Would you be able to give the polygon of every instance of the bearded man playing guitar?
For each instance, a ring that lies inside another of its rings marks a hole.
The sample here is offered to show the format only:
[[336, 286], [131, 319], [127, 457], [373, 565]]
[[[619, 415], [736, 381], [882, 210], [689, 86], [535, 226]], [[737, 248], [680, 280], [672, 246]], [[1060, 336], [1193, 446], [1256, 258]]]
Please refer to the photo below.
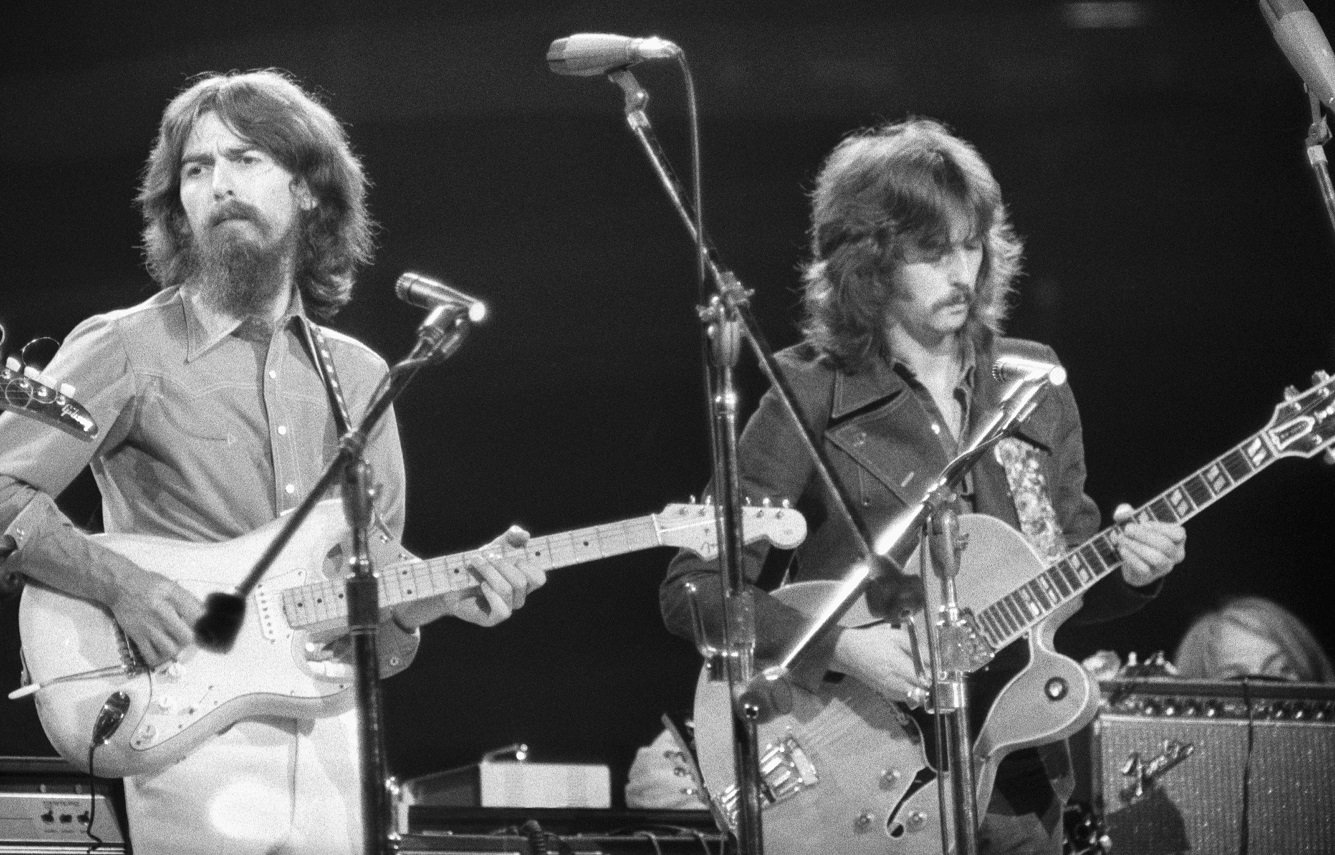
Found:
[[[350, 337], [317, 326], [348, 303], [356, 269], [370, 260], [372, 240], [365, 203], [366, 179], [342, 126], [327, 109], [280, 72], [202, 76], [167, 105], [140, 191], [148, 269], [163, 289], [138, 306], [90, 318], [73, 330], [48, 369], [76, 387], [102, 431], [97, 443], [85, 443], [9, 412], [0, 417], [0, 528], [17, 546], [3, 568], [106, 609], [118, 626], [127, 671], [155, 671], [156, 686], [170, 687], [175, 658], [192, 645], [192, 627], [203, 611], [199, 597], [176, 580], [199, 570], [180, 560], [173, 577], [147, 569], [75, 528], [52, 500], [89, 464], [99, 486], [105, 532], [149, 535], [197, 544], [232, 542], [298, 506], [336, 454], [343, 426], [360, 420], [387, 368], [384, 360]], [[168, 767], [125, 779], [131, 843], [139, 855], [284, 852], [329, 855], [362, 851], [356, 717], [350, 710], [326, 717], [263, 715], [243, 717]], [[476, 554], [471, 566], [482, 595], [457, 602], [434, 596], [384, 610], [378, 645], [384, 675], [409, 665], [418, 646], [417, 626], [449, 613], [486, 626], [507, 618], [545, 578], [524, 559], [527, 534], [516, 527]], [[367, 442], [377, 514], [386, 542], [397, 542], [404, 526], [406, 473], [392, 412]], [[161, 737], [164, 726], [142, 723], [195, 712], [200, 699], [157, 694], [123, 728], [137, 746]], [[234, 585], [248, 568], [236, 561]]]
[[[803, 342], [778, 355], [799, 407], [870, 533], [881, 531], [932, 484], [970, 432], [997, 402], [999, 383], [989, 371], [998, 353], [1019, 347], [1053, 364], [1058, 360], [1048, 347], [999, 337], [1022, 254], [997, 183], [977, 151], [936, 121], [915, 118], [856, 133], [837, 145], [820, 172], [813, 198], [811, 259], [805, 267]], [[1068, 386], [1052, 388], [1015, 437], [979, 462], [959, 488], [961, 510], [995, 517], [1023, 533], [1039, 553], [1054, 558], [1097, 531], [1100, 511], [1084, 491], [1085, 465], [1079, 415]], [[771, 569], [790, 582], [841, 578], [862, 556], [853, 533], [839, 520], [775, 392], [768, 392], [744, 430], [738, 446], [743, 495], [790, 497], [809, 522], [810, 534], [785, 568], [766, 568], [764, 547], [746, 549], [743, 566], [752, 585], [772, 587]], [[1062, 807], [1072, 785], [1062, 740], [1053, 745], [1021, 748], [1002, 759], [978, 834], [981, 853], [1061, 853]], [[849, 675], [888, 701], [915, 706], [929, 683], [920, 672], [906, 630], [884, 623], [833, 627], [804, 655], [798, 685], [819, 692], [825, 676]], [[1159, 579], [1184, 558], [1185, 531], [1179, 524], [1130, 518], [1130, 506], [1118, 506], [1120, 570], [1087, 591], [1080, 620], [1102, 620], [1130, 613], [1157, 593]], [[707, 632], [716, 633], [721, 624], [718, 565], [681, 553], [671, 563], [660, 594], [668, 629], [687, 638], [693, 634], [686, 584], [692, 582]], [[778, 656], [809, 622], [806, 612], [756, 587], [757, 659]], [[989, 671], [1018, 671], [1024, 652], [1018, 642], [999, 651]], [[806, 829], [835, 824], [852, 832], [861, 804], [850, 805], [850, 819], [807, 816]], [[896, 831], [866, 850], [878, 852], [908, 851], [909, 838]], [[870, 811], [856, 825], [873, 824]], [[835, 841], [836, 851], [856, 851]], [[865, 742], [850, 750], [872, 751]]]

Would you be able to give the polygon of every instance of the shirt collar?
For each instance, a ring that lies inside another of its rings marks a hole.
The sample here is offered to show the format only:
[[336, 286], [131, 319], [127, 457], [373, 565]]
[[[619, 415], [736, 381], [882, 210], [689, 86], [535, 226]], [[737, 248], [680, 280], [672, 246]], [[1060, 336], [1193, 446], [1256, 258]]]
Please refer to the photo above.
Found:
[[[837, 373], [831, 413], [832, 418], [838, 418], [883, 400], [891, 398], [902, 392], [915, 377], [908, 365], [897, 357], [891, 357], [870, 360], [866, 366], [855, 374]], [[978, 359], [975, 344], [971, 341], [965, 341], [964, 367], [959, 384], [970, 395], [973, 387]]]
[[[198, 289], [182, 287], [179, 292], [184, 311], [187, 331], [187, 344], [186, 361], [190, 362], [206, 354], [238, 329], [243, 320], [219, 311], [205, 301]], [[280, 323], [280, 328], [286, 328], [295, 317], [305, 318], [304, 304], [299, 289], [295, 289], [286, 313]]]

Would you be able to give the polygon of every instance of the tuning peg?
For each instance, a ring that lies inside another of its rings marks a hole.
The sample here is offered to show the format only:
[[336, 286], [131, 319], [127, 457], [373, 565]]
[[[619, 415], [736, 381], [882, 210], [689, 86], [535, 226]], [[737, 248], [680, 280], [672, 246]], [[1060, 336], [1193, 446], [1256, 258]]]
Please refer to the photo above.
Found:
[[769, 497], [765, 497], [762, 501], [762, 507], [767, 508], [772, 507], [772, 502]]
[[1312, 376], [1312, 383], [1318, 385], [1323, 384], [1330, 380], [1330, 374], [1323, 370], [1316, 370]]
[[1285, 401], [1291, 401], [1297, 399], [1301, 394], [1297, 387], [1293, 385], [1289, 385], [1283, 391]]

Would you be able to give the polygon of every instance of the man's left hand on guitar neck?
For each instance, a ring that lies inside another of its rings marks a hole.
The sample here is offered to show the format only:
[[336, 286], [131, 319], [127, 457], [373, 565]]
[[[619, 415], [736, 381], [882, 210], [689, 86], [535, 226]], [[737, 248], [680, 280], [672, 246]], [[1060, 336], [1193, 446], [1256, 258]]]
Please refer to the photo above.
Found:
[[529, 593], [543, 586], [546, 572], [525, 560], [529, 533], [518, 526], [513, 526], [478, 551], [467, 567], [480, 582], [481, 597], [470, 597], [460, 600], [449, 595], [400, 605], [394, 611], [394, 620], [405, 632], [449, 614], [480, 626], [492, 626], [503, 621], [524, 604]]
[[1180, 524], [1159, 521], [1131, 522], [1134, 509], [1128, 504], [1120, 504], [1113, 512], [1114, 521], [1123, 524], [1115, 541], [1123, 562], [1121, 572], [1125, 582], [1135, 587], [1144, 587], [1163, 577], [1185, 558], [1186, 529]]

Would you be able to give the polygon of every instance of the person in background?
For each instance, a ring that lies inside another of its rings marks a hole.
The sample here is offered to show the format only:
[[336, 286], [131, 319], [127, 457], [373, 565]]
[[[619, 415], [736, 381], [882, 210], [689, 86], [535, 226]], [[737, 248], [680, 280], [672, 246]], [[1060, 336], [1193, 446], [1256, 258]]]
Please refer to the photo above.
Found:
[[1252, 677], [1316, 683], [1335, 683], [1335, 671], [1330, 658], [1307, 626], [1295, 615], [1274, 601], [1260, 596], [1237, 596], [1226, 599], [1220, 606], [1197, 617], [1190, 625], [1179, 642], [1172, 660], [1180, 677], [1191, 679], [1225, 680]]

